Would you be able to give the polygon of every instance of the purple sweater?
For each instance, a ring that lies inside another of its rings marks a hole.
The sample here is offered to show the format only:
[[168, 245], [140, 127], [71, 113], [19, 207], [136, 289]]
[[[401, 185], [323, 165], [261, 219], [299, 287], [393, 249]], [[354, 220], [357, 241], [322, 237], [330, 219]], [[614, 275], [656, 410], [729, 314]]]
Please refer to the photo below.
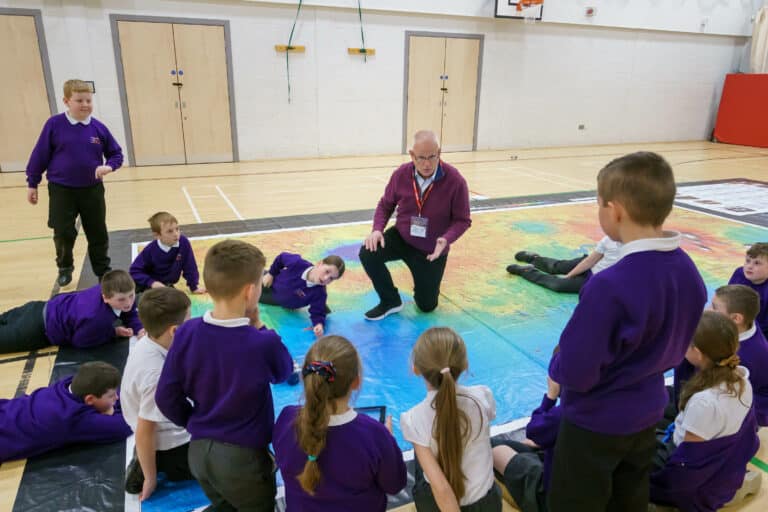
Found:
[[153, 241], [143, 248], [130, 267], [130, 274], [137, 284], [146, 288], [151, 288], [152, 284], [157, 281], [167, 285], [172, 285], [178, 282], [183, 272], [184, 277], [190, 290], [194, 292], [198, 288], [199, 278], [198, 268], [190, 242], [185, 236], [181, 235], [179, 241], [179, 247], [173, 247], [167, 252], [163, 251], [158, 244], [158, 240]]
[[113, 415], [102, 415], [68, 390], [73, 378], [71, 375], [47, 387], [38, 389], [32, 393], [18, 398], [0, 400], [0, 463], [31, 457], [70, 444], [82, 442], [91, 443], [109, 443], [123, 440], [131, 435], [131, 430], [124, 420], [117, 403]]
[[749, 370], [749, 379], [753, 389], [753, 407], [758, 425], [763, 426], [768, 426], [768, 342], [762, 332], [758, 328], [753, 336], [740, 342], [738, 354], [741, 360], [741, 364]]
[[768, 336], [768, 281], [758, 285], [754, 284], [745, 277], [742, 266], [735, 270], [728, 283], [729, 285], [734, 284], [739, 284], [748, 286], [757, 292], [760, 297], [760, 310], [755, 320], [759, 328], [763, 333], [764, 335]]
[[313, 265], [308, 261], [302, 259], [300, 255], [284, 252], [277, 256], [269, 269], [269, 273], [274, 277], [272, 286], [273, 298], [283, 307], [290, 309], [297, 309], [309, 305], [309, 309], [312, 325], [325, 324], [326, 314], [327, 291], [324, 285], [307, 286], [307, 282], [301, 277], [304, 271]]
[[95, 286], [78, 292], [60, 294], [55, 296], [47, 302], [45, 321], [46, 334], [51, 343], [55, 345], [70, 345], [80, 348], [94, 347], [112, 341], [115, 337], [115, 330], [116, 324], [132, 328], [135, 334], [143, 328], [138, 316], [135, 302], [130, 312], [121, 312], [118, 318], [110, 306], [103, 301], [100, 284]]
[[559, 357], [553, 358], [549, 372], [552, 379], [562, 385], [561, 401], [564, 418], [582, 428], [595, 432], [612, 435], [629, 435], [650, 427], [662, 418], [668, 396], [665, 389], [663, 373], [682, 362], [706, 302], [706, 290], [700, 274], [687, 254], [678, 248], [670, 251], [646, 250], [627, 254], [619, 262], [591, 277], [581, 290], [579, 302], [561, 336]]
[[290, 511], [324, 512], [333, 511], [385, 511], [387, 503], [386, 494], [396, 494], [406, 486], [407, 474], [402, 454], [395, 440], [383, 424], [363, 414], [359, 414], [350, 422], [328, 428], [325, 448], [317, 458], [322, 477], [313, 497], [309, 495], [301, 488], [297, 479], [307, 460], [307, 454], [302, 451], [297, 442], [294, 421], [300, 409], [298, 406], [287, 406], [281, 413], [275, 425], [274, 444], [276, 461], [285, 482], [286, 509]]
[[121, 148], [105, 125], [92, 117], [88, 125], [79, 124], [71, 125], [64, 112], [48, 119], [44, 126], [27, 165], [27, 180], [29, 188], [37, 188], [42, 178], [42, 174], [47, 170], [49, 182], [68, 187], [81, 188], [93, 186], [102, 182], [95, 177], [95, 169], [106, 162], [115, 171], [123, 164], [123, 157]]
[[562, 408], [556, 405], [556, 401], [549, 398], [545, 393], [541, 404], [532, 414], [531, 419], [526, 428], [526, 437], [534, 442], [544, 450], [543, 479], [543, 483], [545, 491], [548, 489], [552, 466], [555, 445], [561, 421], [562, 413]]
[[731, 500], [743, 482], [747, 464], [757, 451], [760, 445], [754, 414], [750, 411], [746, 417], [739, 432], [733, 435], [702, 442], [682, 442], [670, 456], [665, 467], [650, 476], [650, 497], [652, 502], [677, 508], [682, 512], [714, 512]]
[[187, 429], [193, 439], [209, 439], [256, 449], [266, 448], [271, 441], [274, 418], [273, 402], [270, 383], [284, 382], [293, 371], [293, 360], [276, 332], [265, 328], [257, 329], [251, 326], [224, 327], [206, 322], [209, 312], [205, 317], [189, 320], [178, 328], [159, 379], [155, 398], [159, 409], [172, 422]]
[[383, 231], [393, 212], [397, 207], [396, 228], [405, 242], [426, 254], [430, 254], [434, 251], [437, 238], [443, 237], [449, 242], [443, 254], [448, 252], [450, 245], [458, 239], [471, 225], [468, 188], [466, 182], [456, 168], [442, 161], [436, 171], [437, 175], [430, 193], [423, 205], [422, 216], [428, 219], [427, 234], [425, 238], [414, 237], [410, 235], [411, 216], [418, 216], [418, 209], [413, 187], [415, 167], [412, 161], [401, 165], [392, 175], [383, 195], [378, 204], [374, 215], [373, 230]]

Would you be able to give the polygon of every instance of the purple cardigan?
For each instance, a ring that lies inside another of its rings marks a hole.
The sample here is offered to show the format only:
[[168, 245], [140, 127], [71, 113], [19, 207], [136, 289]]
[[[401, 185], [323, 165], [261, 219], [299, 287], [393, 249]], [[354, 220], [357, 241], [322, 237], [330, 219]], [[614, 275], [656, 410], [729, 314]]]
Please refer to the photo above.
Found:
[[755, 321], [757, 324], [759, 329], [768, 337], [768, 281], [758, 285], [754, 284], [745, 277], [742, 266], [735, 270], [728, 283], [729, 285], [734, 284], [739, 284], [748, 286], [757, 292], [760, 297], [760, 310]]
[[37, 188], [42, 178], [42, 174], [47, 170], [49, 182], [68, 187], [81, 188], [93, 186], [103, 182], [95, 177], [95, 169], [103, 164], [106, 157], [106, 164], [116, 170], [121, 167], [123, 160], [122, 149], [104, 124], [92, 117], [88, 126], [81, 123], [71, 125], [64, 112], [48, 119], [31, 154], [26, 170], [28, 188]]
[[444, 251], [445, 255], [451, 246], [471, 225], [468, 188], [465, 180], [455, 167], [440, 161], [433, 187], [423, 206], [422, 216], [428, 218], [427, 238], [414, 237], [410, 235], [411, 217], [419, 215], [413, 187], [415, 168], [413, 162], [404, 163], [393, 173], [378, 204], [374, 215], [373, 230], [383, 231], [393, 212], [397, 209], [396, 228], [405, 242], [427, 255], [434, 251], [437, 238], [442, 237], [446, 238], [448, 245]]
[[550, 399], [545, 393], [541, 404], [532, 414], [531, 419], [526, 428], [526, 436], [533, 441], [544, 450], [543, 477], [543, 483], [545, 492], [548, 488], [551, 472], [554, 453], [554, 449], [562, 417], [562, 410], [560, 406], [556, 406], [556, 401]]
[[190, 290], [194, 292], [198, 288], [199, 278], [198, 268], [190, 242], [185, 236], [181, 235], [179, 241], [179, 247], [172, 247], [167, 253], [158, 246], [158, 240], [153, 241], [142, 249], [130, 267], [130, 274], [136, 284], [150, 289], [152, 284], [157, 281], [167, 285], [172, 285], [178, 282], [183, 272], [184, 277]]
[[69, 376], [47, 387], [38, 389], [29, 395], [25, 395], [18, 398], [0, 400], [0, 463], [12, 460], [27, 458], [73, 443], [109, 443], [123, 440], [131, 435], [131, 430], [124, 420], [117, 403], [113, 415], [105, 415], [98, 412], [68, 390], [73, 378]]
[[276, 257], [269, 269], [269, 273], [274, 277], [272, 287], [273, 299], [286, 309], [297, 309], [309, 305], [309, 311], [312, 325], [325, 324], [326, 314], [327, 291], [324, 285], [307, 286], [307, 282], [301, 277], [304, 271], [312, 266], [310, 262], [303, 259], [297, 254], [283, 252]]
[[749, 370], [749, 379], [753, 389], [753, 409], [755, 413], [757, 424], [761, 426], [768, 426], [768, 342], [759, 328], [757, 328], [755, 334], [749, 338], [741, 341], [739, 345], [738, 354], [741, 360], [741, 364]]
[[118, 323], [132, 329], [135, 334], [143, 328], [139, 319], [135, 303], [129, 312], [122, 312], [118, 317], [110, 306], [103, 301], [100, 284], [85, 290], [57, 295], [48, 301], [46, 307], [45, 326], [46, 334], [50, 342], [55, 345], [70, 345], [80, 348], [85, 348], [101, 345], [111, 341], [115, 338], [115, 327]]
[[654, 503], [676, 507], [682, 512], [714, 512], [733, 498], [743, 481], [747, 464], [757, 451], [760, 443], [757, 434], [757, 425], [754, 415], [751, 410], [746, 417], [738, 433], [725, 437], [703, 442], [682, 442], [671, 455], [665, 467], [653, 473], [650, 479], [650, 498]]

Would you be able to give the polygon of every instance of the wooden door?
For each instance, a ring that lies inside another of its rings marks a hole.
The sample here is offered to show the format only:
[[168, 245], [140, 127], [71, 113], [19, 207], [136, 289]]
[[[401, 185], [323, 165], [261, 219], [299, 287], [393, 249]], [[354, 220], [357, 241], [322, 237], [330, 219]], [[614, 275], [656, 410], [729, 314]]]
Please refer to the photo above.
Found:
[[457, 38], [447, 38], [446, 44], [445, 73], [445, 83], [443, 101], [443, 117], [441, 141], [443, 151], [472, 151], [475, 128], [475, 119], [480, 42], [478, 39]]
[[51, 114], [35, 22], [33, 16], [0, 15], [0, 72], [2, 76], [0, 83], [0, 150], [0, 172], [24, 171], [30, 155], [45, 122]]
[[181, 121], [181, 104], [178, 88], [172, 84], [177, 81], [173, 28], [170, 23], [153, 23], [118, 21], [118, 28], [133, 145], [134, 165], [182, 164], [186, 162], [184, 140]]
[[224, 31], [223, 26], [173, 24], [177, 66], [183, 85], [180, 90], [182, 117], [187, 163], [228, 162], [233, 161], [233, 155], [226, 57]]
[[445, 53], [446, 39], [441, 37], [410, 36], [409, 41], [407, 98], [406, 149], [411, 148], [413, 134], [418, 130], [429, 129], [440, 135], [443, 115], [443, 101], [442, 94], [445, 59]]

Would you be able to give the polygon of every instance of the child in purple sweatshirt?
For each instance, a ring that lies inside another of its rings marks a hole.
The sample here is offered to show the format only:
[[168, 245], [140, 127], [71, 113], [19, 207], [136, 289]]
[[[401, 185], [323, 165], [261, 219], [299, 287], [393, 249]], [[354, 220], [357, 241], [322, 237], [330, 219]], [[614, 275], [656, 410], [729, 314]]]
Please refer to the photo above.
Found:
[[76, 220], [79, 214], [88, 242], [88, 254], [95, 274], [100, 277], [110, 270], [109, 245], [106, 217], [103, 178], [120, 167], [124, 161], [121, 148], [105, 125], [91, 116], [92, 108], [92, 90], [89, 84], [80, 80], [68, 80], [64, 85], [64, 102], [69, 110], [48, 119], [32, 152], [26, 170], [28, 186], [27, 199], [34, 206], [38, 201], [38, 186], [42, 179], [42, 174], [47, 171], [49, 202], [48, 226], [54, 230], [54, 240], [58, 270], [58, 286], [65, 286], [71, 282], [74, 266], [73, 249], [77, 235]]
[[753, 244], [747, 251], [744, 265], [735, 270], [728, 283], [729, 285], [738, 284], [749, 286], [759, 294], [760, 298], [760, 308], [756, 318], [756, 322], [758, 327], [768, 339], [768, 243], [763, 242]]
[[28, 458], [72, 443], [109, 443], [125, 440], [132, 432], [123, 419], [118, 402], [117, 390], [121, 373], [114, 367], [101, 361], [84, 363], [74, 376], [67, 377], [45, 388], [38, 389], [31, 394], [12, 399], [0, 399], [0, 463], [13, 460]]
[[345, 270], [344, 261], [339, 256], [331, 255], [314, 265], [297, 254], [283, 252], [276, 257], [269, 269], [262, 279], [262, 293], [260, 299], [261, 303], [281, 306], [288, 309], [297, 309], [309, 305], [309, 310], [313, 331], [318, 338], [323, 336], [326, 316], [331, 312], [327, 305], [327, 297], [326, 286], [341, 277]]
[[6, 353], [36, 350], [52, 345], [71, 345], [82, 349], [104, 344], [118, 337], [143, 336], [143, 330], [135, 304], [134, 283], [129, 274], [122, 270], [113, 270], [104, 275], [101, 284], [81, 291], [56, 295], [48, 301], [33, 301], [0, 314], [0, 353]]
[[190, 290], [194, 293], [205, 294], [205, 288], [199, 285], [199, 273], [193, 250], [189, 241], [185, 236], [181, 234], [177, 219], [170, 213], [162, 211], [154, 214], [148, 220], [155, 240], [143, 248], [130, 267], [130, 273], [136, 284], [138, 294], [147, 289], [175, 285], [183, 275]]

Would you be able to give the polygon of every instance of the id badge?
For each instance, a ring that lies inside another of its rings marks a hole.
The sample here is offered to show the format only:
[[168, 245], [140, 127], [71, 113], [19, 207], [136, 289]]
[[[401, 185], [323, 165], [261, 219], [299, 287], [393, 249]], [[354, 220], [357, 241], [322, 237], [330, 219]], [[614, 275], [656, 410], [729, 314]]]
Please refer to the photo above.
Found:
[[415, 216], [411, 216], [410, 234], [411, 236], [421, 238], [426, 238], [427, 234], [428, 219], [423, 217]]

